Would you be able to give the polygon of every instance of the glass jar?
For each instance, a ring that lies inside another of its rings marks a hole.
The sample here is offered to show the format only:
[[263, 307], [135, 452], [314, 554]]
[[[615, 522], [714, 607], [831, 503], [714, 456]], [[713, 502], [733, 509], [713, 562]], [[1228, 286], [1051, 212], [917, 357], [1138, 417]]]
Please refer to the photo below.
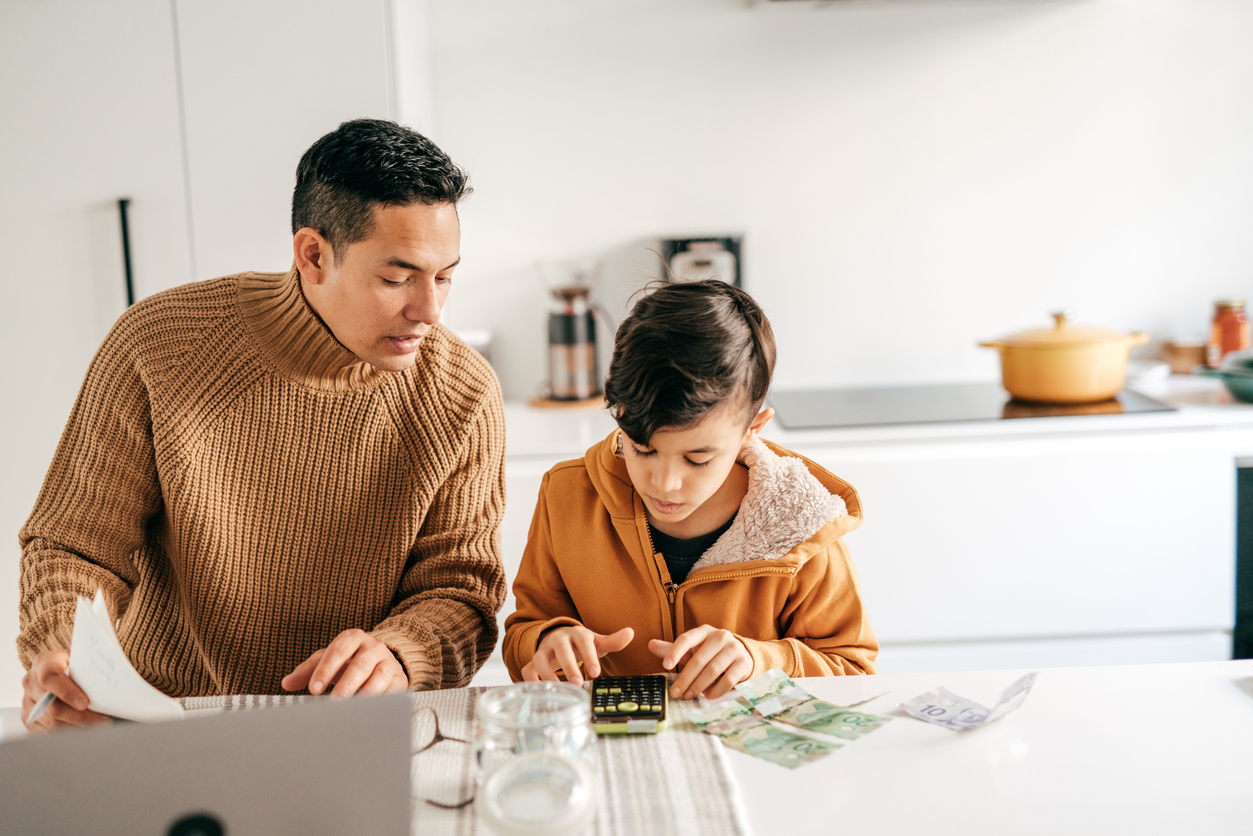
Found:
[[479, 697], [474, 752], [478, 785], [475, 802], [476, 814], [494, 832], [502, 836], [525, 836], [543, 834], [566, 836], [580, 832], [592, 818], [596, 804], [595, 733], [591, 724], [590, 698], [584, 690], [567, 683], [527, 682], [488, 690]]
[[1218, 368], [1224, 356], [1233, 351], [1244, 349], [1250, 347], [1250, 328], [1245, 311], [1244, 299], [1228, 299], [1216, 301], [1210, 336], [1207, 346], [1206, 364], [1211, 368]]

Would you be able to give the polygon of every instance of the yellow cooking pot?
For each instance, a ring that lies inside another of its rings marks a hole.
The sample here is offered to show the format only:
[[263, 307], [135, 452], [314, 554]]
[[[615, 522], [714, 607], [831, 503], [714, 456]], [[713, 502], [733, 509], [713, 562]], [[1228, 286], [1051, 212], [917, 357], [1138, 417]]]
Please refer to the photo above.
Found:
[[1053, 313], [1055, 324], [1053, 328], [1024, 331], [999, 340], [980, 342], [981, 346], [997, 349], [1000, 354], [1003, 386], [1014, 398], [1041, 403], [1084, 403], [1102, 401], [1113, 397], [1123, 388], [1130, 347], [1147, 343], [1150, 337], [1144, 333], [1125, 334], [1102, 329], [1070, 326], [1071, 311]]

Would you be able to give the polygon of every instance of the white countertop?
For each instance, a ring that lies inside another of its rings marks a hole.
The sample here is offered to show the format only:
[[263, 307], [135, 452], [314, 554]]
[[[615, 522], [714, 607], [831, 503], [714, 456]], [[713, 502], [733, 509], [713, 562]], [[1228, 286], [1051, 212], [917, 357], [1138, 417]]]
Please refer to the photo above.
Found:
[[[985, 834], [1103, 836], [1120, 833], [1218, 836], [1253, 833], [1248, 780], [1253, 771], [1253, 661], [1042, 669], [1029, 696], [1017, 710], [986, 727], [959, 733], [918, 721], [897, 709], [898, 704], [939, 686], [991, 707], [1002, 691], [1025, 670], [810, 678], [799, 680], [810, 693], [840, 705], [879, 695], [859, 709], [893, 717], [891, 722], [818, 762], [790, 770], [735, 750], [725, 750], [753, 832], [791, 836], [905, 834], [978, 836]], [[16, 720], [16, 709], [7, 709], [5, 720]]]
[[1248, 779], [1253, 773], [1253, 660], [1218, 663], [1041, 669], [1031, 694], [1015, 712], [983, 728], [959, 733], [918, 721], [894, 707], [939, 685], [990, 707], [1023, 670], [806, 679], [800, 681], [811, 694], [844, 705], [887, 691], [887, 695], [858, 708], [894, 717], [893, 721], [816, 763], [789, 770], [732, 749], [727, 752], [755, 834], [928, 834], [1068, 834], [1249, 834], [1253, 829]]
[[[763, 435], [771, 440], [797, 450], [817, 446], [907, 445], [925, 443], [1124, 434], [1134, 432], [1212, 429], [1253, 430], [1253, 404], [1235, 403], [1218, 380], [1184, 375], [1174, 376], [1159, 384], [1138, 387], [1137, 391], [1178, 408], [1175, 412], [1112, 415], [1024, 418], [1009, 420], [912, 424], [788, 431], [773, 420]], [[616, 424], [604, 410], [593, 408], [533, 408], [522, 402], [507, 402], [505, 406], [507, 429], [507, 453], [510, 459], [576, 458], [611, 431]]]

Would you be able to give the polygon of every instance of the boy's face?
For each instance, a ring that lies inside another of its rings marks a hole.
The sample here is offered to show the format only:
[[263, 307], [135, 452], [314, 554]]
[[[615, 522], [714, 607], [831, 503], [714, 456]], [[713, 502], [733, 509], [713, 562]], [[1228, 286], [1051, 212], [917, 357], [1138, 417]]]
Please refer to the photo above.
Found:
[[682, 522], [713, 498], [727, 481], [739, 453], [745, 443], [766, 424], [773, 413], [772, 409], [763, 410], [746, 428], [743, 408], [725, 407], [711, 413], [695, 425], [680, 429], [663, 428], [654, 433], [647, 447], [639, 445], [622, 433], [622, 449], [628, 473], [635, 488], [642, 498], [651, 520], [664, 526]]

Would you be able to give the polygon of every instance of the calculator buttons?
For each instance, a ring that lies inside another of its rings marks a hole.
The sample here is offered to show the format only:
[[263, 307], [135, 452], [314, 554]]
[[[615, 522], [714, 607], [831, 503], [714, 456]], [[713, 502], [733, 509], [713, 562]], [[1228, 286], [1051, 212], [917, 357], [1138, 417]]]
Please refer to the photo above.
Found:
[[618, 703], [617, 708], [620, 712], [629, 713], [637, 711], [640, 707], [637, 703], [629, 701]]

